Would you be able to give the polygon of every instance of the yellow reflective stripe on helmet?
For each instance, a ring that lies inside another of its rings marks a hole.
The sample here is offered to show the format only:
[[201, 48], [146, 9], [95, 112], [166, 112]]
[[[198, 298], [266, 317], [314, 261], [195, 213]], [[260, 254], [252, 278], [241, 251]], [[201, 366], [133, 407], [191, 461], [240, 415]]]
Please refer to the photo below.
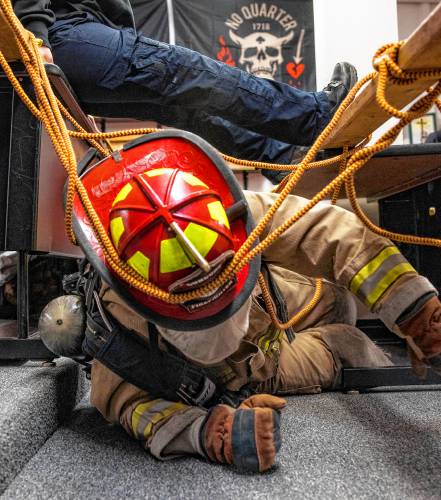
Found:
[[187, 182], [189, 185], [194, 186], [202, 186], [207, 188], [208, 190], [208, 186], [205, 183], [195, 176], [191, 174], [186, 172], [182, 172], [182, 176], [186, 183]]
[[127, 260], [127, 264], [128, 264], [134, 269], [142, 276], [148, 280], [149, 274], [150, 259], [141, 252], [137, 251], [134, 255]]
[[124, 200], [132, 190], [134, 188], [128, 183], [123, 187], [115, 198], [112, 205], [113, 206], [119, 202]]
[[407, 262], [398, 265], [392, 268], [377, 284], [375, 288], [366, 298], [366, 304], [370, 307], [374, 305], [391, 284], [397, 280], [397, 278], [406, 273], [412, 272], [416, 272], [414, 268]]
[[122, 217], [115, 217], [117, 218], [113, 218], [110, 222], [110, 230], [113, 242], [116, 248], [117, 246], [118, 248], [120, 239], [125, 230], [124, 225], [124, 223]]
[[192, 263], [185, 253], [177, 238], [171, 238], [173, 239], [162, 240], [160, 247], [160, 273], [164, 273], [173, 272], [191, 267]]
[[143, 173], [149, 177], [154, 177], [162, 175], [167, 173], [173, 170], [174, 169], [168, 168], [159, 168], [145, 172]]
[[195, 223], [190, 223], [187, 227], [184, 232], [203, 257], [207, 255], [215, 243], [218, 237], [218, 233], [210, 229]]
[[366, 279], [376, 271], [383, 263], [386, 260], [391, 256], [400, 253], [397, 247], [391, 246], [384, 249], [373, 259], [360, 270], [353, 278], [350, 284], [350, 291], [355, 294], [362, 285]]
[[[173, 238], [161, 241], [160, 254], [160, 273], [173, 272], [188, 268], [194, 265], [184, 251], [177, 238]], [[207, 255], [215, 243], [218, 237], [218, 233], [210, 229], [195, 223], [189, 223], [184, 232], [203, 257]]]
[[230, 227], [226, 212], [223, 206], [220, 201], [214, 201], [216, 202], [208, 203], [207, 205], [210, 215], [212, 219], [217, 221], [225, 226], [229, 229]]

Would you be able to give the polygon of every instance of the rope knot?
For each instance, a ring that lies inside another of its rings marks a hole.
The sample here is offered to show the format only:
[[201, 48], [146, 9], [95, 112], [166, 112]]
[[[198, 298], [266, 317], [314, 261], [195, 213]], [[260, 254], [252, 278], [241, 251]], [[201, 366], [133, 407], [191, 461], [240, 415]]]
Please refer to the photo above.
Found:
[[377, 72], [386, 76], [389, 81], [394, 84], [408, 84], [412, 83], [418, 79], [419, 75], [417, 72], [402, 70], [398, 63], [400, 49], [405, 42], [400, 40], [399, 42], [387, 44], [381, 47], [374, 55], [372, 65]]

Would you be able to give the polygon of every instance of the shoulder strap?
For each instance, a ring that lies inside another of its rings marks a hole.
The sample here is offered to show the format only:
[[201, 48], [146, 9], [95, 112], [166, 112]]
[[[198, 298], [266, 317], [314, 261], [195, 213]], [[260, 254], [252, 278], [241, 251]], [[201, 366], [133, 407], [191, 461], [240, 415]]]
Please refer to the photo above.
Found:
[[[262, 265], [262, 270], [265, 274], [266, 281], [268, 285], [269, 290], [275, 304], [276, 308], [277, 315], [279, 319], [283, 324], [289, 321], [289, 317], [287, 308], [285, 300], [276, 282], [272, 276], [267, 265], [263, 260]], [[295, 338], [295, 333], [292, 327], [286, 329], [285, 332], [289, 342], [293, 342]]]
[[95, 312], [87, 315], [87, 325], [83, 349], [86, 353], [99, 361], [127, 381], [146, 391], [154, 397], [160, 397], [173, 401], [181, 400], [194, 406], [211, 407], [219, 401], [222, 392], [211, 379], [206, 376], [202, 369], [191, 364], [186, 360], [168, 352], [161, 350], [158, 343], [158, 331], [153, 325], [149, 325], [149, 341], [132, 331], [128, 330], [111, 318], [111, 329], [108, 329], [109, 317], [105, 323], [98, 306]]

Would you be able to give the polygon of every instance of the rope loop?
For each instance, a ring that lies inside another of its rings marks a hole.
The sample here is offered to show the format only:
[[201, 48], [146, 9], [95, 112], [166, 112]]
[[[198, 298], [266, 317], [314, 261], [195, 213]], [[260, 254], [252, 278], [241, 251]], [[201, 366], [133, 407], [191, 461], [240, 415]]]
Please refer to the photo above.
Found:
[[[409, 119], [410, 121], [421, 116], [420, 109], [417, 108], [412, 111], [404, 112], [391, 105], [386, 98], [386, 92], [387, 84], [402, 85], [410, 85], [419, 80], [436, 77], [441, 77], [441, 70], [430, 69], [413, 71], [404, 70], [400, 67], [398, 62], [400, 49], [406, 41], [399, 42], [387, 44], [378, 49], [373, 58], [372, 63], [378, 74], [377, 88], [376, 92], [377, 102], [382, 109], [390, 115], [400, 119]], [[431, 104], [434, 104], [434, 98], [430, 97]], [[426, 102], [421, 102], [423, 108]]]

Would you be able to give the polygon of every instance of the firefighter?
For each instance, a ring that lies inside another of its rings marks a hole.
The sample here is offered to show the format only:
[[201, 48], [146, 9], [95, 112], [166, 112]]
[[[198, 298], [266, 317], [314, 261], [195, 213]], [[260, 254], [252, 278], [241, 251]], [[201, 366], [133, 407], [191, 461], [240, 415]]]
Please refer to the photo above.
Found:
[[[184, 303], [172, 303], [142, 292], [114, 273], [91, 228], [79, 198], [74, 198], [74, 231], [93, 269], [84, 286], [87, 309], [87, 328], [82, 350], [93, 359], [91, 373], [91, 401], [108, 421], [118, 423], [156, 457], [162, 460], [190, 453], [253, 471], [264, 471], [272, 467], [281, 444], [280, 415], [287, 394], [312, 394], [337, 387], [342, 367], [375, 367], [392, 365], [388, 356], [356, 327], [356, 299], [364, 303], [391, 330], [408, 340], [415, 367], [420, 370], [430, 365], [441, 374], [441, 306], [434, 286], [417, 272], [390, 241], [369, 231], [351, 212], [326, 203], [318, 204], [255, 258], [226, 281]], [[173, 294], [201, 289], [219, 276], [278, 195], [271, 193], [242, 192], [221, 156], [207, 142], [189, 133], [171, 130], [149, 135], [126, 145], [119, 157], [109, 157], [87, 170], [81, 178], [91, 200], [121, 259], [140, 276]], [[315, 276], [325, 278], [318, 304], [290, 330], [274, 326], [262, 295], [260, 272], [264, 276], [280, 321], [285, 321], [308, 305], [315, 290]], [[283, 223], [308, 201], [290, 194], [273, 217], [261, 238]], [[80, 299], [72, 298], [76, 308]]]

